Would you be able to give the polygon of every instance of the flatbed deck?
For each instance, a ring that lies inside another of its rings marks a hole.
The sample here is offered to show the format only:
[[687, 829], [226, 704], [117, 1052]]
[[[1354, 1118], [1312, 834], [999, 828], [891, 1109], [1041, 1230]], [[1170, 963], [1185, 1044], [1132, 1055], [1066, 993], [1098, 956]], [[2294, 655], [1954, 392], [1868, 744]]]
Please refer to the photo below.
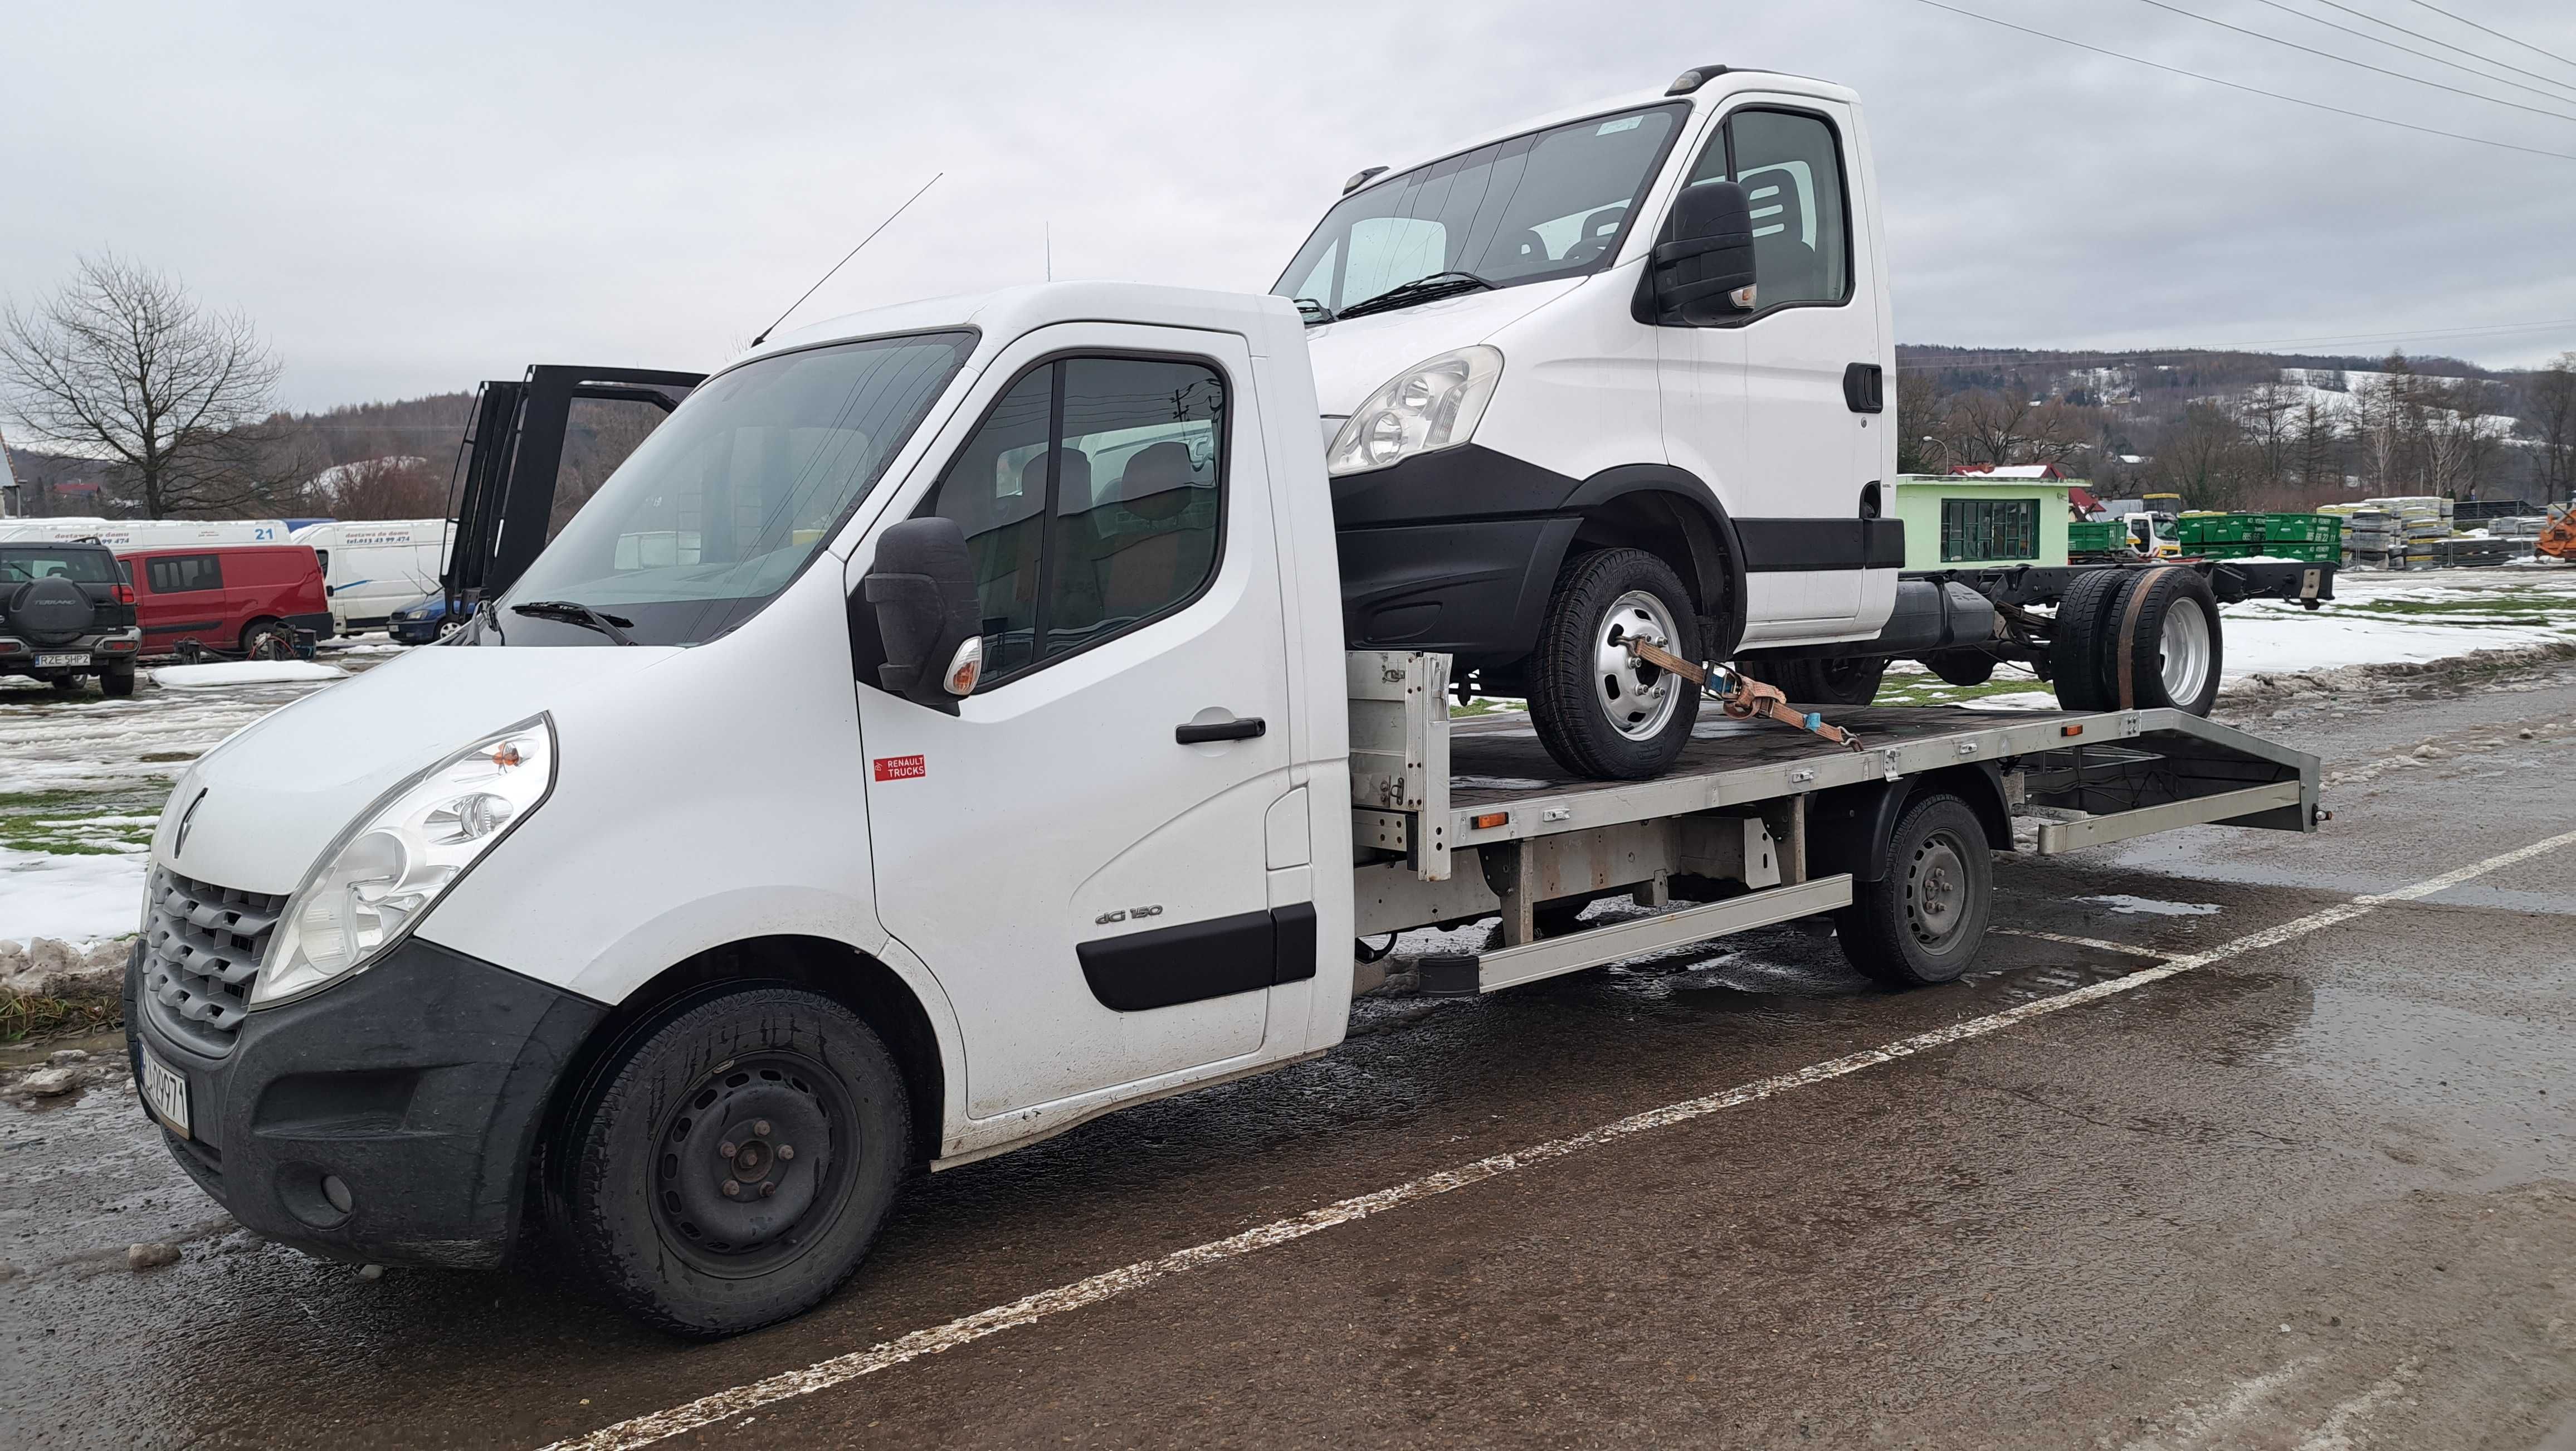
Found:
[[[1771, 722], [1730, 720], [1708, 703], [1675, 767], [1651, 781], [1602, 781], [1576, 777], [1553, 761], [1524, 714], [1448, 719], [1446, 657], [1363, 651], [1351, 657], [1353, 798], [1361, 934], [1500, 916], [1500, 946], [1463, 967], [1477, 992], [1851, 903], [1854, 880], [1850, 867], [1875, 881], [1856, 846], [1911, 790], [1937, 787], [1985, 804], [1994, 849], [2014, 850], [2013, 820], [2035, 819], [2035, 848], [2043, 856], [2203, 822], [2311, 832], [2323, 818], [2318, 759], [2172, 708], [2097, 712], [1926, 707], [1849, 709], [1829, 714], [1862, 742], [1855, 751]], [[1625, 892], [1658, 914], [1570, 936], [1545, 931], [1549, 910]], [[1672, 882], [1727, 882], [1724, 901], [1675, 906]], [[1810, 810], [1825, 813], [1811, 842]]]

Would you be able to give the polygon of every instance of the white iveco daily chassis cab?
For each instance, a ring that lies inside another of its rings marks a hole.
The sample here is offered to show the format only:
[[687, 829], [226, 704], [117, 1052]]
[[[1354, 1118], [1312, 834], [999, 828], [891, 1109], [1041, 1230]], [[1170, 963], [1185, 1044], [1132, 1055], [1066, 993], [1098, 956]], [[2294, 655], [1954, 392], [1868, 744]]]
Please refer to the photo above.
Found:
[[[1494, 920], [1488, 950], [1405, 962], [1429, 991], [1472, 995], [1763, 924], [1832, 912], [1850, 959], [1891, 985], [1945, 982], [1969, 966], [1988, 923], [1993, 852], [2013, 849], [2013, 816], [2037, 812], [2043, 853], [2201, 821], [2311, 831], [2319, 818], [2317, 761], [2179, 712], [1853, 712], [1866, 751], [1709, 713], [1666, 677], [1687, 729], [1665, 775], [1611, 783], [1560, 766], [1518, 717], [1450, 726], [1451, 651], [1352, 646], [1306, 326], [1290, 300], [1115, 284], [1058, 284], [886, 309], [783, 336], [705, 379], [517, 578], [496, 582], [464, 630], [274, 713], [192, 764], [157, 825], [127, 1007], [139, 1087], [177, 1159], [247, 1226], [319, 1253], [370, 1261], [475, 1266], [548, 1236], [614, 1301], [678, 1334], [727, 1334], [802, 1311], [854, 1272], [903, 1177], [1030, 1143], [1110, 1109], [1324, 1052], [1389, 965], [1346, 945], [1413, 927]], [[1685, 149], [1752, 95], [1707, 94], [1653, 106]], [[1532, 303], [1607, 284], [1599, 277], [1516, 290]], [[1769, 598], [1837, 588], [1791, 570]], [[1835, 628], [1867, 629], [1864, 589]], [[1858, 436], [1819, 405], [1814, 429]]]

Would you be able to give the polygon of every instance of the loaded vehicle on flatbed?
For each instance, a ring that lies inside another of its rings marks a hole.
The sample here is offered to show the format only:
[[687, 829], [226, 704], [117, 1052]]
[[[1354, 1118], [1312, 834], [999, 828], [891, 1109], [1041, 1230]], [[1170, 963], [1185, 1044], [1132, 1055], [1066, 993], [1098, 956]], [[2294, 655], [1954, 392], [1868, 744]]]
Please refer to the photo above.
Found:
[[[644, 1322], [684, 1335], [727, 1335], [802, 1312], [853, 1274], [907, 1174], [971, 1164], [1131, 1104], [1301, 1061], [1342, 1041], [1354, 998], [1401, 966], [1430, 993], [1477, 994], [1783, 919], [1831, 914], [1850, 960], [1892, 986], [1947, 982], [1972, 964], [1992, 914], [1992, 861], [2028, 822], [2043, 853], [2204, 821], [2305, 833], [2321, 820], [2318, 762], [2167, 706], [2051, 712], [1850, 711], [1856, 743], [1700, 707], [1723, 667], [1631, 633], [1607, 661], [1659, 670], [1677, 758], [1652, 779], [1614, 780], [1559, 762], [1560, 741], [1516, 716], [1451, 725], [1455, 653], [1347, 641], [1350, 594], [1304, 321], [1288, 298], [1071, 282], [886, 308], [779, 336], [705, 379], [565, 368], [484, 400], [452, 567], [475, 594], [463, 629], [257, 722], [190, 766], [153, 833], [145, 928], [126, 981], [137, 1083], [175, 1158], [248, 1227], [322, 1255], [460, 1267], [547, 1251]], [[559, 456], [569, 403], [584, 389], [687, 397], [547, 543], [555, 474], [495, 461]], [[1408, 956], [1362, 939], [1492, 918], [1487, 950]], [[1677, 147], [1701, 146], [1736, 98], [1649, 99]], [[1669, 609], [1654, 640], [1693, 643]]]

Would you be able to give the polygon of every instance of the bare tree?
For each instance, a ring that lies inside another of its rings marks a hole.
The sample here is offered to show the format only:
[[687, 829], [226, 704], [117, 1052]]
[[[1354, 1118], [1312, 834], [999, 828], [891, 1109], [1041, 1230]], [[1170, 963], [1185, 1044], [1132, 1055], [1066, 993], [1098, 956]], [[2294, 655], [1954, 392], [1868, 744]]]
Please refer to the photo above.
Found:
[[2302, 399], [2299, 390], [2279, 381], [2257, 385], [2242, 396], [2237, 414], [2257, 463], [2260, 481], [2268, 490], [2276, 488], [2287, 480], [2292, 470], [2298, 412]]
[[327, 497], [320, 501], [337, 517], [354, 520], [435, 518], [445, 515], [449, 482], [427, 458], [397, 454], [341, 464], [324, 472], [316, 481]]
[[241, 313], [208, 313], [170, 276], [104, 253], [81, 259], [70, 283], [30, 310], [13, 303], [0, 313], [0, 388], [11, 412], [34, 438], [120, 463], [142, 513], [151, 518], [238, 510], [257, 501], [279, 482], [264, 467], [272, 441], [263, 435], [279, 366]]
[[2245, 431], [2230, 409], [2212, 400], [2195, 400], [2185, 405], [2180, 421], [2170, 429], [2157, 450], [2155, 472], [2158, 478], [2181, 496], [2186, 508], [2231, 510], [2241, 506], [2261, 467], [2248, 442]]
[[1904, 475], [1934, 473], [1946, 466], [1946, 450], [1937, 432], [1940, 424], [1937, 385], [1928, 372], [1900, 369], [1897, 378], [1894, 423], [1898, 433], [1897, 470]]
[[2534, 466], [2544, 501], [2565, 501], [2576, 488], [2576, 352], [2568, 352], [2532, 376], [2527, 386], [2524, 425], [2538, 441]]
[[1954, 463], [2004, 465], [2057, 462], [2075, 452], [2088, 433], [2086, 410], [2062, 403], [2029, 400], [2021, 390], [2009, 393], [1978, 389], [1957, 395], [1938, 430], [1947, 458]]
[[2309, 395], [2301, 405], [2291, 426], [2293, 434], [2293, 469], [2300, 485], [2312, 493], [2324, 488], [2343, 488], [2344, 409]]

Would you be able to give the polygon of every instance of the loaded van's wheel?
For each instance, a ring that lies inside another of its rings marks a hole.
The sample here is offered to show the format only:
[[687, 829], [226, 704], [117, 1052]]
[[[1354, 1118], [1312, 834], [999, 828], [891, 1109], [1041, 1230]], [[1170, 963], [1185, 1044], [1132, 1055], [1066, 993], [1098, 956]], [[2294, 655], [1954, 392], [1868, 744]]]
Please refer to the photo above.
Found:
[[284, 622], [265, 618], [246, 627], [241, 639], [242, 654], [248, 660], [288, 660], [294, 655], [294, 633]]
[[910, 1108], [901, 1074], [876, 1033], [846, 1007], [810, 992], [774, 987], [736, 992], [685, 1012], [629, 1049], [569, 1124], [563, 1157], [561, 1235], [567, 1250], [612, 1302], [658, 1330], [708, 1339], [747, 1331], [802, 1313], [848, 1281], [879, 1231], [910, 1157]]
[[1532, 722], [1549, 753], [1571, 772], [1597, 779], [1646, 779], [1662, 773], [1678, 757], [1697, 718], [1698, 687], [1633, 657], [1622, 642], [1634, 636], [1695, 662], [1698, 648], [1689, 594], [1668, 565], [1643, 550], [1618, 548], [1576, 554], [1561, 569], [1526, 675]]
[[2211, 712], [2220, 686], [2223, 641], [2217, 603], [2208, 581], [2194, 569], [2165, 567], [2133, 575], [2110, 612], [2106, 678], [2115, 708], [2173, 707], [2204, 718]]
[[1989, 843], [1976, 813], [1958, 796], [1936, 791], [1909, 802], [1887, 844], [1880, 881], [1854, 884], [1853, 903], [1835, 914], [1836, 933], [1848, 962], [1867, 975], [1893, 988], [1931, 985], [1955, 980], [1974, 960], [1989, 922], [1993, 871]]
[[98, 677], [102, 693], [109, 698], [132, 697], [136, 688], [136, 666], [130, 661], [119, 665], [111, 665], [102, 670]]
[[2115, 609], [2132, 573], [2115, 568], [2081, 572], [2070, 582], [2059, 603], [2051, 636], [2050, 677], [2060, 704], [2069, 710], [2094, 711], [2112, 709], [2113, 697], [2106, 670]]
[[1883, 658], [1795, 659], [1775, 662], [1757, 668], [1756, 678], [1775, 685], [1793, 702], [1857, 707], [1870, 705], [1878, 694], [1889, 661]]

